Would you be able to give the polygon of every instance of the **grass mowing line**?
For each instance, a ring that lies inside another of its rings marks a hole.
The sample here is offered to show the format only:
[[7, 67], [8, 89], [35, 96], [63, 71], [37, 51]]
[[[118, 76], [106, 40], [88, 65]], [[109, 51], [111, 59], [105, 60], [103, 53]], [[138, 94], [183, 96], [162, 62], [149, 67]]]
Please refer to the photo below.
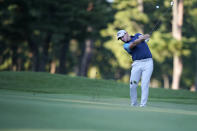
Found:
[[[147, 108], [132, 107], [128, 106], [130, 105], [115, 104], [103, 102], [99, 102], [83, 100], [69, 99], [50, 98], [49, 97], [45, 98], [36, 96], [36, 97], [27, 96], [23, 96], [11, 95], [0, 94], [0, 96], [17, 97], [33, 100], [39, 100], [53, 102], [62, 102], [69, 103], [67, 102], [72, 103], [84, 104], [99, 105], [104, 105], [99, 107], [100, 108], [110, 109], [123, 110], [121, 109], [132, 111], [149, 112], [167, 113], [172, 113], [184, 115], [197, 115], [197, 112], [193, 111], [180, 110], [174, 109], [165, 109], [161, 108], [163, 109], [156, 107], [145, 107]], [[115, 105], [116, 108], [114, 108]], [[112, 106], [113, 106], [113, 107], [109, 107]], [[106, 107], [103, 107], [104, 106]]]
[[[0, 127], [0, 131], [83, 131], [83, 130], [79, 129], [81, 130], [74, 130], [60, 129], [27, 129], [29, 128], [23, 129], [1, 129]], [[89, 130], [85, 130], [84, 131], [88, 131]], [[91, 129], [91, 131], [92, 131], [92, 130]]]
[[11, 95], [6, 95], [8, 94], [4, 95], [0, 94], [0, 96], [7, 96], [24, 98], [34, 100], [36, 99], [37, 100], [53, 101], [56, 102], [67, 102], [74, 103], [89, 104], [104, 105], [119, 106], [120, 106], [120, 104], [116, 104], [101, 102], [96, 102], [83, 100], [69, 99], [65, 98], [67, 99], [53, 98], [48, 98], [50, 97], [45, 98], [36, 96], [33, 97], [29, 96], [19, 96], [13, 95], [15, 96]]
[[[84, 130], [83, 129], [28, 129], [27, 127], [26, 129], [2, 129], [0, 128], [0, 131], [94, 131], [93, 129], [84, 129]], [[96, 131], [96, 130], [95, 130]]]
[[174, 110], [170, 109], [164, 109], [153, 107], [149, 107], [149, 109], [147, 108], [148, 109], [144, 108], [144, 111], [151, 112], [166, 113], [178, 114], [185, 115], [197, 115], [197, 112], [193, 111], [178, 110], [176, 109], [177, 110], [173, 109]]
[[0, 131], [96, 131], [96, 128], [95, 130], [91, 129], [83, 129], [85, 130], [81, 129], [27, 129], [29, 128], [23, 129], [1, 129], [0, 127]]
[[81, 129], [28, 129], [30, 128], [23, 129], [25, 128], [21, 129], [9, 129], [5, 128], [7, 129], [1, 129], [0, 127], [0, 131], [95, 131], [92, 129], [83, 129], [85, 130]]
[[179, 99], [169, 98], [165, 99], [161, 98], [149, 98], [149, 101], [160, 102], [174, 103], [179, 104], [189, 104], [196, 105], [197, 104], [197, 100], [195, 99], [187, 99], [189, 98], [185, 99]]

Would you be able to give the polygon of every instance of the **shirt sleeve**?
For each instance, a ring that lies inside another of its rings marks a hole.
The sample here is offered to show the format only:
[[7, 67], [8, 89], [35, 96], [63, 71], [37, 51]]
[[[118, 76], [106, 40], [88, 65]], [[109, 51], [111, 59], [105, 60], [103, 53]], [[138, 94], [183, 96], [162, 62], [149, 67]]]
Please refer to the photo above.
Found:
[[133, 44], [131, 43], [126, 43], [122, 46], [124, 46], [124, 48], [127, 52], [131, 52], [131, 49], [129, 48], [130, 44]]
[[135, 35], [137, 38], [141, 35], [143, 34], [139, 33], [136, 33]]

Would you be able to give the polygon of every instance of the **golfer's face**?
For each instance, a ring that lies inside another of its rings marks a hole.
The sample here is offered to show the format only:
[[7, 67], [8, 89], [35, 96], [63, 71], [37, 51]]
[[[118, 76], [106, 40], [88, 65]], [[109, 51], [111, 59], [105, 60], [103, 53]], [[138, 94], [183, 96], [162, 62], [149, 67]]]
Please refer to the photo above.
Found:
[[125, 35], [121, 37], [121, 39], [124, 43], [125, 42], [129, 41], [128, 33], [125, 34]]

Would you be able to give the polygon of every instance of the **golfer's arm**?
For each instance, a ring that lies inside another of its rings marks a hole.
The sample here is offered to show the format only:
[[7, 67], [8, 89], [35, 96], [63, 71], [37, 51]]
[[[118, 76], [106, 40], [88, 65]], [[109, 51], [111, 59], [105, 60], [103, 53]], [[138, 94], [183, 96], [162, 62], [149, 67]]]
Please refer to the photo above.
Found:
[[144, 39], [140, 39], [142, 38], [138, 39], [131, 43], [129, 47], [131, 50], [133, 48], [140, 43], [144, 41]]
[[131, 43], [129, 47], [131, 49], [135, 47], [137, 45], [149, 38], [151, 36], [148, 34], [143, 35], [141, 38], [140, 38]]

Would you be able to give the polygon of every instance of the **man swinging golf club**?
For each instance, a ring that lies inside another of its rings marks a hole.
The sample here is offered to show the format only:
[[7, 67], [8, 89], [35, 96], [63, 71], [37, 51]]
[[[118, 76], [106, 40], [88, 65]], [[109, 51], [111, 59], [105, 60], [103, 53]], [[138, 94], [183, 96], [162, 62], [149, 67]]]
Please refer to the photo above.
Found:
[[117, 34], [118, 40], [122, 40], [124, 43], [123, 47], [132, 57], [133, 61], [132, 66], [130, 78], [130, 92], [131, 104], [132, 106], [136, 106], [138, 105], [137, 100], [137, 87], [141, 77], [141, 100], [140, 107], [145, 107], [148, 99], [149, 89], [149, 85], [151, 77], [153, 70], [153, 64], [152, 55], [148, 46], [147, 43], [150, 37], [150, 35], [148, 34], [143, 35], [139, 33], [137, 33], [133, 36], [129, 36], [129, 35], [125, 30], [121, 30], [117, 32]]

